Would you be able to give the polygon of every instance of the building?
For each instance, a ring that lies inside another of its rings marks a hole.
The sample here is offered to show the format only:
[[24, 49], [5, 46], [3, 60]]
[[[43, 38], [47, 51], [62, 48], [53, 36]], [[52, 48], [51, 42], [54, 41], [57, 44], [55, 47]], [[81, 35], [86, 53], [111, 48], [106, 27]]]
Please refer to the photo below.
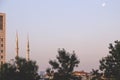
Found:
[[74, 71], [72, 74], [72, 75], [77, 77], [78, 79], [83, 80], [91, 80], [91, 77], [89, 73], [82, 71]]
[[0, 65], [4, 63], [5, 63], [6, 59], [6, 34], [5, 21], [5, 13], [0, 13]]

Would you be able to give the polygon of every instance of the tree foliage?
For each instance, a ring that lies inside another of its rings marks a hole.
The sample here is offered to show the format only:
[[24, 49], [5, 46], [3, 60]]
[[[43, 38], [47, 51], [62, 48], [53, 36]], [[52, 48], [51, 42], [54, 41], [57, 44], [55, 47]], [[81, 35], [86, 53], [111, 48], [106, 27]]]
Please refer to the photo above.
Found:
[[98, 71], [100, 70], [96, 70], [92, 69], [91, 76], [92, 74], [92, 79], [90, 80], [103, 80], [102, 77], [103, 74]]
[[54, 80], [69, 80], [73, 77], [71, 73], [72, 73], [75, 67], [77, 67], [80, 62], [74, 52], [71, 54], [67, 52], [63, 49], [64, 50], [58, 50], [58, 56], [56, 56], [57, 60], [50, 60], [49, 63], [52, 67], [52, 68], [54, 71]]
[[10, 78], [16, 76], [15, 73], [16, 68], [10, 64], [8, 63], [4, 63], [6, 64], [1, 65], [0, 70], [0, 80], [13, 80]]
[[110, 48], [109, 55], [105, 56], [107, 57], [102, 58], [102, 60], [100, 60], [100, 70], [103, 71], [105, 77], [109, 79], [113, 79], [118, 80], [120, 79], [120, 41], [115, 41], [114, 45], [112, 44], [109, 45], [109, 50]]
[[6, 63], [1, 66], [0, 71], [0, 80], [39, 80], [39, 76], [37, 72], [38, 70], [38, 66], [37, 66], [35, 61], [30, 61], [32, 60], [27, 61], [23, 58], [16, 58], [16, 62], [15, 60], [13, 64], [9, 63]]

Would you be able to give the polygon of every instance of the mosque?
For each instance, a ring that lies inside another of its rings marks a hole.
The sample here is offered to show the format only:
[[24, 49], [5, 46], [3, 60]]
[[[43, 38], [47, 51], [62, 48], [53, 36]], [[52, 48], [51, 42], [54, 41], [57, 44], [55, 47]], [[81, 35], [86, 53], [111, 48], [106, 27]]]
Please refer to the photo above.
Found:
[[[5, 13], [0, 13], [0, 65], [4, 64], [6, 61], [6, 21], [5, 18], [6, 20], [5, 16], [6, 17]], [[26, 50], [26, 59], [28, 62], [29, 58], [29, 50], [30, 52], [29, 45], [29, 40], [27, 37]], [[18, 33], [16, 33], [16, 56], [14, 57], [19, 57], [19, 51], [18, 38]]]

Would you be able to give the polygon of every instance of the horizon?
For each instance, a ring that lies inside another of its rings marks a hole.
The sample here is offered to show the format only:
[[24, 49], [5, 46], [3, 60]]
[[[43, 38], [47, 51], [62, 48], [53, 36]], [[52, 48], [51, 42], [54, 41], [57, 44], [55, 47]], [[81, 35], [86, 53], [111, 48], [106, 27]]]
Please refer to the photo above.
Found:
[[83, 70], [87, 72], [89, 72], [93, 69], [98, 69], [99, 65], [99, 60], [106, 56], [109, 52], [109, 43], [114, 43], [115, 40], [120, 40], [120, 30], [119, 32], [120, 26], [120, 9], [119, 11], [120, 4], [119, 6], [120, 2], [119, 0], [114, 1], [112, 0], [93, 0], [89, 1], [83, 0], [82, 1], [78, 0], [75, 1], [71, 0], [62, 0], [58, 1], [54, 0], [48, 1], [50, 0], [34, 0], [36, 1], [28, 0], [25, 1], [23, 0], [18, 1], [14, 0], [1, 0], [0, 3], [0, 13], [5, 13], [6, 15], [6, 49], [6, 61], [10, 61], [9, 60], [14, 58], [15, 56], [15, 45], [16, 31], [18, 32], [19, 44], [19, 53], [20, 57], [25, 57], [26, 52], [26, 48], [27, 36], [29, 33], [30, 51], [30, 59], [35, 60], [36, 60], [40, 71], [44, 71], [50, 66], [48, 62], [51, 59], [55, 59], [57, 54], [58, 54], [57, 51], [60, 47], [61, 49], [63, 48], [68, 52], [72, 53], [74, 50], [76, 54], [80, 60], [79, 68], [74, 69], [79, 71]]

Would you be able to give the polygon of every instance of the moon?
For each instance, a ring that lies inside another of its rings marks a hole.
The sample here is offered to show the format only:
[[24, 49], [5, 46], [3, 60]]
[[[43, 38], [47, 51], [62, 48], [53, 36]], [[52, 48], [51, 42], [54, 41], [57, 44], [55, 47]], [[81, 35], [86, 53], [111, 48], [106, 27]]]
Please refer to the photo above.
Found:
[[103, 4], [102, 2], [102, 7], [105, 7], [106, 5], [105, 1]]

